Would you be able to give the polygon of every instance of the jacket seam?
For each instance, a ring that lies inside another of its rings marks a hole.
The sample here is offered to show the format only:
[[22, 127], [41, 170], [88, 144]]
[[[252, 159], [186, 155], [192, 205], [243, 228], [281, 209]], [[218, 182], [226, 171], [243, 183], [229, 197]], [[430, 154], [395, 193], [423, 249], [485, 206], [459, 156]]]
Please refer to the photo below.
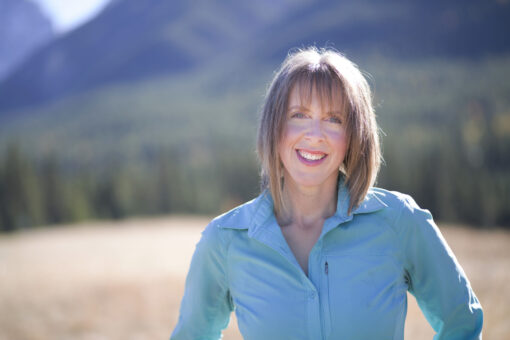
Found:
[[399, 221], [406, 206], [406, 202], [402, 200], [403, 205], [400, 208], [394, 220], [391, 224], [392, 229], [395, 233], [399, 242], [398, 243], [398, 247], [402, 262], [404, 259], [404, 252], [402, 248], [402, 246], [401, 231], [398, 230], [397, 225]]
[[[230, 290], [230, 279], [229, 272], [230, 268], [229, 263], [229, 256], [230, 246], [232, 242], [233, 236], [232, 234], [230, 238], [230, 239], [226, 245], [225, 258], [225, 269], [226, 289], [232, 300], [231, 305], [233, 311], [234, 307], [233, 298]], [[225, 243], [225, 239], [223, 242]]]
[[[221, 257], [225, 259], [222, 261], [222, 265], [224, 274], [225, 293], [226, 296], [231, 293], [228, 291], [230, 291], [229, 286], [230, 288], [228, 273], [228, 258], [227, 256], [228, 248], [225, 249], [221, 249], [220, 251]], [[223, 235], [223, 231], [221, 227], [217, 224], [213, 225], [216, 229], [217, 234], [218, 232], [218, 237], [220, 241], [220, 246], [224, 244], [225, 244], [225, 235]], [[222, 299], [218, 299], [217, 306], [221, 304]], [[229, 304], [230, 306], [230, 301]]]
[[[404, 252], [402, 248], [402, 243], [401, 234], [397, 229], [397, 223], [399, 222], [402, 215], [404, 209], [406, 205], [405, 201], [399, 200], [403, 203], [391, 225], [391, 228], [395, 234], [397, 238], [397, 245], [399, 252], [399, 256], [401, 260], [402, 266], [404, 271], [406, 271], [405, 265]], [[396, 322], [394, 326], [393, 339], [398, 339], [397, 334], [399, 330], [399, 328], [400, 322]], [[402, 309], [399, 316], [404, 319], [404, 324], [405, 322], [405, 317], [407, 316], [401, 314], [404, 314], [404, 308], [402, 308]], [[407, 300], [407, 295], [406, 298]]]

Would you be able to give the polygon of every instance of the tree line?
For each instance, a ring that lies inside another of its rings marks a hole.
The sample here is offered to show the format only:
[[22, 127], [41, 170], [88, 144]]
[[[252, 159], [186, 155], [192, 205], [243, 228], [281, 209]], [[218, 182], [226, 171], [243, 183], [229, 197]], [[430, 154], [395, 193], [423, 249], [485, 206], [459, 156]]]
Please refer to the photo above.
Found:
[[[259, 192], [258, 179], [258, 169], [254, 153], [240, 152], [236, 154], [229, 152], [214, 158], [214, 162], [194, 165], [184, 160], [170, 150], [160, 150], [142, 162], [143, 166], [113, 161], [101, 167], [77, 168], [64, 164], [54, 153], [34, 160], [16, 144], [11, 144], [0, 159], [0, 231], [10, 231], [42, 225], [69, 223], [90, 219], [119, 219], [135, 215], [149, 215], [175, 213], [198, 214], [218, 214], [254, 197]], [[384, 138], [384, 153], [385, 163], [382, 167], [378, 182], [378, 186], [411, 194], [423, 208], [430, 209], [436, 220], [467, 223], [477, 227], [483, 227], [496, 225], [510, 227], [510, 176], [506, 149], [500, 148], [499, 155], [490, 144], [490, 137], [485, 141], [477, 140], [476, 146], [482, 150], [474, 151], [444, 140], [444, 134], [438, 133], [436, 143], [426, 143], [408, 126], [408, 134]], [[482, 152], [488, 146], [493, 151], [486, 153]]]
[[16, 144], [11, 144], [0, 159], [0, 231], [10, 231], [42, 225], [70, 223], [90, 219], [119, 219], [135, 215], [150, 215], [174, 213], [193, 214], [214, 214], [231, 208], [258, 193], [258, 174], [253, 155], [236, 156], [229, 161], [200, 167], [187, 164], [179, 164], [174, 153], [167, 150], [161, 150], [144, 162], [143, 167], [114, 161], [102, 167], [74, 168], [59, 160], [58, 155], [52, 154], [34, 160]]

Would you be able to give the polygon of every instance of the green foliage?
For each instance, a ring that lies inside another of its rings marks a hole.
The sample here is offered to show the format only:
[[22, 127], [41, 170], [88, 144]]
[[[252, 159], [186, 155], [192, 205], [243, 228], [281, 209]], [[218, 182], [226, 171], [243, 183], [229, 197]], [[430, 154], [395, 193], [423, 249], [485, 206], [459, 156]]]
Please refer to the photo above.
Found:
[[510, 225], [510, 113], [510, 98], [506, 94], [510, 93], [510, 85], [506, 80], [510, 74], [510, 59], [506, 57], [494, 57], [478, 61], [458, 61], [454, 63], [439, 60], [424, 62], [402, 62], [398, 63], [374, 62], [371, 66], [374, 72], [378, 118], [386, 135], [383, 139], [385, 163], [381, 173], [380, 185], [412, 194], [421, 205], [431, 210], [438, 219], [467, 222], [478, 225]]
[[12, 143], [8, 148], [4, 156], [3, 165], [0, 169], [0, 229], [5, 230], [11, 230], [30, 226], [39, 223], [43, 220], [42, 213], [42, 200], [40, 195], [41, 191], [31, 164], [21, 154], [19, 148]]
[[49, 155], [38, 162], [32, 161], [13, 144], [0, 164], [0, 231], [9, 231], [40, 224], [55, 224], [93, 218], [119, 219], [131, 215], [138, 215], [176, 213], [197, 213], [210, 214], [229, 209], [254, 196], [257, 192], [257, 174], [254, 157], [238, 155], [231, 159], [197, 166], [179, 162], [179, 156], [169, 150], [160, 150], [146, 165], [140, 166], [130, 164], [110, 163], [101, 169], [93, 168], [69, 172], [54, 155]]

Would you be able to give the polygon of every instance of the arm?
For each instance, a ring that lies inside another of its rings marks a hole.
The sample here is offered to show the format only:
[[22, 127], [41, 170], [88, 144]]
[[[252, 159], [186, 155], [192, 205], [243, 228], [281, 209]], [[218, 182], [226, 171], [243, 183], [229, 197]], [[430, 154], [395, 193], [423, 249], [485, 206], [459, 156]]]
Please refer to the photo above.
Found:
[[415, 297], [423, 313], [437, 334], [433, 339], [481, 339], [481, 333], [483, 321], [482, 307], [477, 299], [463, 270], [435, 224], [429, 211], [420, 209], [413, 199], [407, 196], [400, 214], [396, 221], [401, 239], [405, 266], [410, 291]]
[[186, 280], [184, 296], [181, 303], [179, 320], [170, 338], [172, 340], [190, 340], [195, 339], [205, 340], [221, 338], [221, 330], [227, 327], [233, 307], [229, 293], [226, 272], [226, 255], [227, 247], [221, 236], [221, 231], [214, 224], [209, 224], [203, 233], [194, 253]]

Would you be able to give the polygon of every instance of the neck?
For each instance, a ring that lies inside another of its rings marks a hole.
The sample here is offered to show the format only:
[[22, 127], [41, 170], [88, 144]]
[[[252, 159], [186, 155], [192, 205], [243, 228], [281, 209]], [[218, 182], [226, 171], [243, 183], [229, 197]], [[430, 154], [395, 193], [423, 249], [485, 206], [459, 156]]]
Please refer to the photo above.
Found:
[[283, 199], [286, 204], [285, 208], [277, 217], [279, 223], [283, 226], [291, 224], [295, 224], [305, 228], [315, 225], [319, 222], [323, 221], [334, 214], [336, 210], [337, 200], [337, 178], [330, 182], [320, 186], [309, 187], [297, 185], [289, 176], [286, 176], [283, 191]]

